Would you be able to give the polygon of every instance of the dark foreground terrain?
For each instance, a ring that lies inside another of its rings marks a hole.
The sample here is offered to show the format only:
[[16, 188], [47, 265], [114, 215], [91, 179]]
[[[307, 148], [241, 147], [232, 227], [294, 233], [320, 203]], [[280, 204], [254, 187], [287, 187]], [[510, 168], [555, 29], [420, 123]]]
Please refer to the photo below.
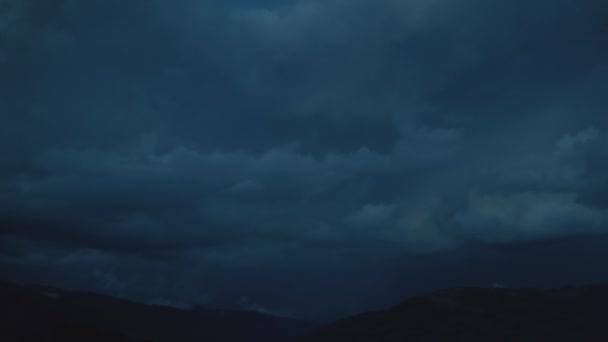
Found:
[[308, 342], [377, 341], [381, 342], [396, 341], [412, 342], [417, 341], [598, 341], [608, 341], [608, 286], [591, 286], [577, 288], [543, 289], [463, 288], [440, 291], [433, 294], [408, 300], [386, 311], [368, 313], [342, 320], [320, 329], [302, 341]]
[[269, 316], [247, 311], [189, 310], [161, 306], [140, 304], [101, 295], [69, 292], [51, 288], [22, 286], [0, 281], [0, 342], [24, 341], [164, 341], [219, 341], [223, 342], [250, 341], [279, 342], [290, 341], [309, 332], [313, 327], [312, 323]]
[[608, 341], [608, 286], [571, 287], [552, 289], [461, 288], [439, 291], [429, 295], [413, 298], [385, 311], [367, 313], [341, 320], [316, 330], [312, 323], [275, 317], [247, 311], [185, 310], [161, 306], [140, 304], [101, 295], [69, 292], [45, 287], [23, 286], [0, 281], [0, 342], [25, 341], [216, 341], [229, 342], [236, 341], [285, 342], [298, 340], [303, 342], [384, 341], [561, 341]]

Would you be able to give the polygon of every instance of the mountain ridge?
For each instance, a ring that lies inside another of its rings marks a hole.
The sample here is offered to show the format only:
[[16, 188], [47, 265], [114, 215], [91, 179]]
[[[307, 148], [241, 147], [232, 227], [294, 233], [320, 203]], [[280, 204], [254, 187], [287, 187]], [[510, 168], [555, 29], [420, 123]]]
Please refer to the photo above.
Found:
[[293, 340], [314, 328], [314, 324], [310, 322], [267, 315], [253, 311], [198, 309], [182, 309], [163, 305], [138, 303], [123, 299], [94, 293], [68, 291], [48, 286], [20, 285], [0, 280], [0, 333], [3, 341], [75, 341], [79, 340], [100, 341], [213, 341], [232, 342], [256, 340], [281, 342]]
[[465, 287], [440, 290], [427, 295], [410, 298], [386, 310], [369, 312], [339, 320], [321, 328], [301, 340], [302, 342], [379, 341], [512, 341], [608, 341], [608, 284], [545, 289], [531, 288], [485, 288]]
[[608, 284], [546, 288], [462, 287], [443, 289], [424, 295], [409, 298], [385, 310], [371, 311], [348, 317], [320, 327], [310, 322], [267, 315], [254, 311], [199, 309], [185, 309], [155, 304], [138, 303], [123, 299], [89, 292], [74, 292], [47, 286], [20, 285], [0, 280], [0, 339], [4, 341], [160, 341], [210, 341], [235, 342], [246, 341], [285, 342], [294, 341], [305, 342], [376, 341], [381, 342], [414, 341], [608, 341]]

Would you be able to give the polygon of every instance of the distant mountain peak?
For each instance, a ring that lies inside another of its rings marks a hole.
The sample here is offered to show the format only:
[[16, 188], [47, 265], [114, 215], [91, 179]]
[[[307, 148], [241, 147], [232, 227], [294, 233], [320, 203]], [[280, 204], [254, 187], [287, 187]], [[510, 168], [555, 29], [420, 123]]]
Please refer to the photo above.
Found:
[[166, 302], [143, 304], [103, 295], [65, 291], [48, 287], [36, 286], [24, 286], [0, 281], [0, 341], [178, 341], [182, 342], [195, 341], [239, 342], [244, 341], [284, 342], [294, 340], [313, 329], [314, 325], [308, 322], [266, 315], [258, 312], [233, 310], [229, 311], [181, 308]]
[[535, 341], [608, 341], [608, 286], [599, 285], [579, 287], [566, 287], [558, 289], [503, 288], [497, 287], [478, 288], [466, 287], [441, 290], [425, 296], [411, 298], [385, 311], [372, 312], [341, 320], [319, 330], [303, 340], [307, 342], [409, 341]]

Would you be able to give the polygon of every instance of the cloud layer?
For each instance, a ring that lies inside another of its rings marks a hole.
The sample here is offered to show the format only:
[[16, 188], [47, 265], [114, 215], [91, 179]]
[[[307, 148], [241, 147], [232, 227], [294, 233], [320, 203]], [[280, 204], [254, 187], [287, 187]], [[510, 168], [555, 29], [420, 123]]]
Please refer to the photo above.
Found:
[[[607, 5], [602, 1], [408, 1], [324, 0], [224, 2], [180, 0], [171, 5], [161, 1], [54, 1], [52, 5], [31, 1], [0, 1], [0, 237], [2, 273], [15, 278], [81, 287], [92, 281], [97, 289], [142, 300], [238, 306], [243, 296], [269, 310], [310, 317], [329, 317], [388, 303], [416, 288], [415, 282], [402, 280], [426, 267], [430, 287], [459, 282], [461, 275], [446, 276], [444, 254], [466, 266], [466, 256], [490, 253], [496, 260], [515, 253], [505, 246], [534, 245], [569, 238], [599, 237], [608, 232], [608, 177], [608, 121], [604, 85], [608, 82]], [[308, 307], [308, 296], [331, 304]], [[540, 247], [545, 256], [555, 254], [550, 247]], [[507, 277], [519, 280], [522, 269]]]

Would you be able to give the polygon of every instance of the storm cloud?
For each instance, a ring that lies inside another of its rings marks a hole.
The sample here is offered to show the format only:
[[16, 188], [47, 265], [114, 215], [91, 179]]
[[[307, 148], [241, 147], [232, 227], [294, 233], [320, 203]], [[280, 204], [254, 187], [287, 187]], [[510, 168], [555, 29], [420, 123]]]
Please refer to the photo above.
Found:
[[[245, 305], [298, 316], [322, 319], [384, 305], [425, 288], [489, 281], [538, 284], [522, 260], [544, 260], [550, 264], [565, 263], [556, 246], [572, 240], [571, 251], [590, 249], [600, 254], [608, 227], [608, 101], [605, 95], [608, 78], [608, 5], [603, 1], [357, 0], [237, 1], [53, 1], [0, 0], [0, 271], [10, 278], [106, 292], [150, 302], [174, 302], [227, 307]], [[583, 264], [596, 260], [585, 275], [549, 273], [545, 285], [608, 279], [599, 256], [590, 252], [572, 259]], [[492, 261], [508, 265], [501, 280], [468, 273], [464, 268], [492, 269]], [[310, 305], [310, 296], [324, 304]]]

